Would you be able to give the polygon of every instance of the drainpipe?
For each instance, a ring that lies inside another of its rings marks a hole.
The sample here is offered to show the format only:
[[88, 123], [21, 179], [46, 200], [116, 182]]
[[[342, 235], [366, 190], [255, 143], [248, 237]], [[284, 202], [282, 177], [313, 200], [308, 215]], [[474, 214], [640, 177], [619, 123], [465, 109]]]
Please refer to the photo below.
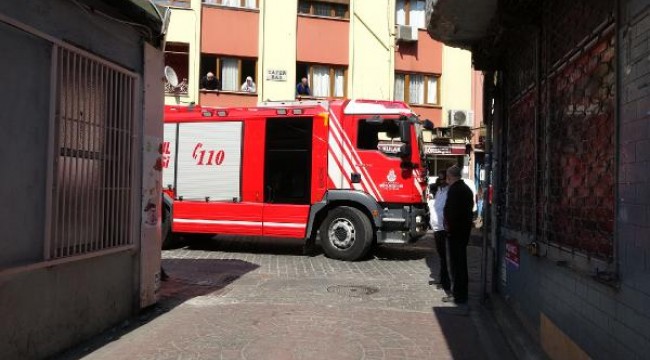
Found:
[[[484, 154], [485, 181], [485, 188], [483, 198], [483, 214], [478, 214], [483, 217], [482, 250], [481, 273], [481, 303], [485, 303], [488, 297], [487, 288], [487, 276], [489, 256], [488, 251], [489, 232], [492, 227], [490, 222], [491, 216], [491, 206], [489, 203], [489, 190], [491, 183], [492, 156], [491, 151], [493, 119], [491, 117], [489, 122], [485, 121], [486, 117], [490, 118], [490, 107], [491, 101], [489, 101], [486, 90], [487, 84], [494, 78], [492, 72], [484, 73], [483, 84], [483, 122], [486, 129], [486, 134]], [[495, 260], [494, 254], [492, 255], [493, 261]], [[490, 157], [486, 160], [485, 157]]]
[[258, 103], [263, 102], [264, 100], [264, 91], [266, 79], [264, 73], [265, 47], [265, 32], [266, 0], [260, 0], [261, 26], [261, 38], [260, 47], [259, 51], [260, 55], [259, 67], [261, 71], [258, 72], [258, 85], [259, 89], [258, 94]]
[[354, 52], [355, 46], [354, 40], [355, 34], [355, 15], [356, 17], [355, 6], [356, 0], [350, 0], [350, 34], [349, 43], [350, 61], [348, 81], [348, 90], [349, 88], [348, 98], [355, 98], [354, 94], [354, 90], [355, 62]]
[[533, 136], [534, 142], [534, 156], [533, 201], [533, 209], [534, 213], [533, 218], [532, 236], [533, 242], [537, 243], [538, 239], [538, 228], [539, 224], [538, 207], [538, 196], [539, 178], [538, 174], [539, 160], [539, 145], [538, 145], [540, 117], [542, 101], [541, 90], [542, 66], [541, 62], [542, 48], [542, 43], [541, 39], [542, 35], [542, 29], [540, 26], [537, 30], [535, 38], [535, 86], [536, 92]]
[[623, 33], [620, 29], [622, 24], [624, 0], [615, 0], [615, 17], [614, 21], [615, 27], [615, 95], [614, 114], [615, 118], [614, 141], [615, 156], [614, 163], [615, 167], [614, 172], [615, 176], [614, 197], [614, 210], [613, 243], [614, 275], [615, 279], [619, 280], [620, 270], [620, 255], [619, 216], [619, 186], [620, 142], [620, 120], [621, 106], [620, 106], [622, 90], [621, 65], [623, 46], [622, 48]]

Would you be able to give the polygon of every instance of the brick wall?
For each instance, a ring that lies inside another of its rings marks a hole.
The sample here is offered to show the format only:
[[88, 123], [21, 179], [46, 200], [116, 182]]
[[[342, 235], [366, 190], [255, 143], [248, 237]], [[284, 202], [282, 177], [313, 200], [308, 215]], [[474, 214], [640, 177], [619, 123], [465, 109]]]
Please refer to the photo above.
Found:
[[[640, 357], [647, 357], [650, 352], [650, 6], [646, 0], [629, 0], [623, 2], [621, 27], [622, 33], [619, 68], [621, 72], [621, 95], [619, 99], [621, 110], [619, 129], [619, 184], [618, 245], [620, 264], [621, 289], [616, 298], [616, 316], [611, 325], [617, 333], [618, 337]], [[637, 341], [627, 340], [627, 336]]]

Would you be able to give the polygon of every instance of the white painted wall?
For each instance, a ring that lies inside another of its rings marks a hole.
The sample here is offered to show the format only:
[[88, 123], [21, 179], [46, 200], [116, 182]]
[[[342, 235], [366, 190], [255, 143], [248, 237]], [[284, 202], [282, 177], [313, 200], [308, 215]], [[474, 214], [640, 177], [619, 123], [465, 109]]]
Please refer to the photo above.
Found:
[[[258, 67], [260, 71], [258, 85], [259, 101], [266, 101], [293, 100], [295, 96], [296, 77], [297, 7], [297, 0], [260, 0], [259, 52]], [[267, 70], [285, 70], [287, 74], [286, 81], [266, 81]]]

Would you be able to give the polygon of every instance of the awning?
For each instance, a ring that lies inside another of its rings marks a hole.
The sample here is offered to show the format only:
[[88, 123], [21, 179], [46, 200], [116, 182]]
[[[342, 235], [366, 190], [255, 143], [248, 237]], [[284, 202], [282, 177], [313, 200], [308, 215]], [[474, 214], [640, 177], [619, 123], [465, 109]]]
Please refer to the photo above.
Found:
[[488, 36], [490, 26], [497, 10], [498, 0], [427, 0], [426, 20], [428, 33], [434, 39], [442, 42], [449, 46], [470, 49], [481, 40]]

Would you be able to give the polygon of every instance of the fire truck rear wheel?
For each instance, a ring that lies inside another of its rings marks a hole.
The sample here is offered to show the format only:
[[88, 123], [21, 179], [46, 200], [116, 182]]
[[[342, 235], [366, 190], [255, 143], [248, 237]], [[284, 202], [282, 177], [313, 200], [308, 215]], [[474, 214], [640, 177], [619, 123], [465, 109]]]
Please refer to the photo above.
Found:
[[162, 249], [169, 249], [174, 247], [178, 242], [178, 238], [171, 230], [171, 221], [172, 223], [171, 213], [170, 209], [163, 203], [162, 217], [161, 232], [162, 245]]
[[354, 261], [363, 258], [370, 248], [373, 242], [373, 229], [369, 218], [361, 211], [352, 207], [338, 207], [330, 210], [320, 227], [319, 233], [323, 250], [328, 257], [347, 261]]

